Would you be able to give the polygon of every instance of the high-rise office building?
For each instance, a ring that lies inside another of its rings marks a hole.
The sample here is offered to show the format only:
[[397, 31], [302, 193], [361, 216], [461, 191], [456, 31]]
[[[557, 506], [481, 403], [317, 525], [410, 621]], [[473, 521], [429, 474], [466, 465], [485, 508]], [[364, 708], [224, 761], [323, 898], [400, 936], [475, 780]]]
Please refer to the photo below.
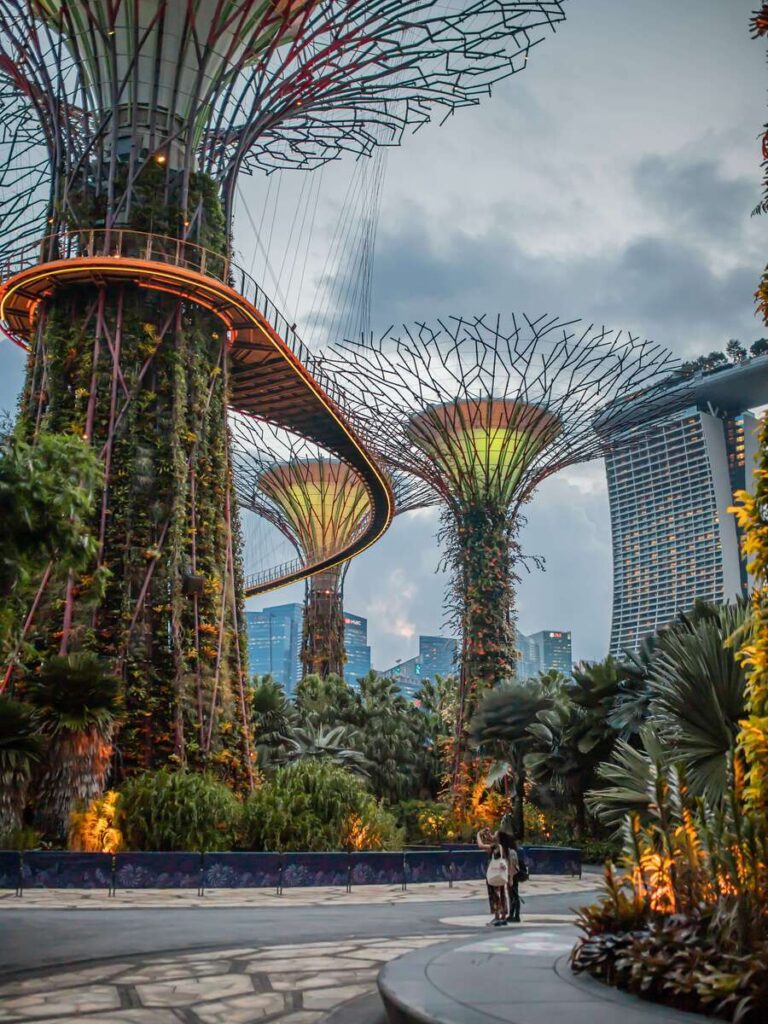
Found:
[[344, 668], [344, 677], [347, 683], [354, 685], [371, 670], [371, 650], [367, 642], [367, 619], [344, 611], [344, 640], [346, 656], [346, 662]]
[[422, 682], [422, 665], [419, 657], [414, 657], [405, 661], [400, 661], [393, 666], [377, 674], [394, 679], [402, 695], [412, 700], [415, 696]]
[[450, 638], [431, 636], [419, 636], [419, 655], [404, 661], [400, 661], [377, 675], [394, 678], [397, 682], [401, 693], [412, 700], [424, 679], [434, 680], [437, 675], [444, 677], [455, 674], [458, 649], [457, 640]]
[[538, 652], [535, 644], [530, 637], [517, 630], [516, 634], [517, 656], [516, 676], [520, 680], [524, 680], [535, 677], [539, 671], [539, 661]]
[[523, 680], [535, 677], [541, 672], [555, 670], [569, 677], [572, 670], [572, 637], [570, 631], [560, 631], [542, 630], [530, 635], [521, 634], [518, 630], [517, 639], [518, 656], [517, 678]]
[[284, 687], [287, 694], [292, 694], [301, 676], [300, 654], [303, 618], [303, 606], [297, 603], [270, 607], [258, 612], [246, 611], [249, 663], [250, 673], [260, 675], [269, 674]]
[[434, 680], [436, 675], [443, 677], [455, 675], [457, 670], [458, 643], [455, 639], [445, 637], [420, 635], [419, 640], [419, 660], [421, 664], [423, 677]]
[[714, 372], [702, 373], [670, 389], [671, 402], [679, 391], [679, 406], [644, 416], [642, 395], [627, 407], [639, 431], [634, 444], [608, 455], [606, 464], [612, 531], [614, 589], [610, 653], [620, 655], [623, 650], [636, 650], [643, 638], [671, 622], [679, 612], [688, 611], [698, 598], [717, 603], [745, 595], [748, 581], [734, 516], [727, 510], [733, 503], [733, 490], [752, 489], [752, 469], [757, 451], [756, 418], [746, 411], [766, 401], [768, 390], [768, 357], [764, 356]]
[[[302, 604], [295, 603], [265, 608], [259, 612], [246, 612], [250, 673], [255, 675], [271, 674], [274, 679], [281, 684], [290, 696], [303, 675], [300, 657], [304, 609]], [[370, 648], [367, 644], [367, 619], [344, 611], [344, 634], [347, 659], [344, 671], [345, 680], [352, 685], [370, 671], [371, 662]]]

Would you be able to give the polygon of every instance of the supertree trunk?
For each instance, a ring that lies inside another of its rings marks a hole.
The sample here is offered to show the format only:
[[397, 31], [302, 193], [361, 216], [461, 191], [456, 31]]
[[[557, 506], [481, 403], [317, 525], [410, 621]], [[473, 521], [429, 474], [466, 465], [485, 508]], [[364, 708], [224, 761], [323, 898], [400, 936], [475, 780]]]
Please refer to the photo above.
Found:
[[467, 508], [458, 513], [449, 530], [453, 534], [448, 556], [453, 568], [455, 594], [462, 638], [457, 716], [453, 744], [451, 791], [456, 810], [463, 814], [477, 778], [478, 766], [468, 747], [468, 727], [482, 693], [514, 675], [515, 655], [515, 637], [512, 615], [514, 603], [514, 554], [516, 549], [506, 508], [494, 508], [491, 503]]
[[[197, 767], [209, 764], [238, 783], [246, 779], [251, 761], [243, 756], [247, 730], [241, 696], [244, 656], [240, 635], [238, 533], [232, 487], [227, 426], [227, 355], [224, 329], [219, 319], [195, 303], [130, 284], [59, 288], [40, 312], [37, 345], [31, 354], [21, 416], [26, 431], [75, 432], [91, 442], [104, 459], [105, 481], [92, 526], [100, 548], [91, 574], [67, 581], [62, 591], [52, 582], [37, 614], [33, 641], [41, 658], [71, 650], [92, 650], [110, 660], [124, 680], [124, 711], [116, 745], [117, 774], [167, 763]], [[202, 241], [223, 253], [227, 243], [214, 190], [203, 181], [198, 188], [198, 204], [208, 209]], [[158, 226], [166, 232], [177, 228], [172, 208]], [[160, 217], [155, 198], [152, 216]]]
[[303, 675], [317, 674], [324, 678], [331, 674], [343, 677], [345, 661], [343, 607], [343, 573], [339, 567], [315, 575], [308, 581], [305, 606], [302, 651]]

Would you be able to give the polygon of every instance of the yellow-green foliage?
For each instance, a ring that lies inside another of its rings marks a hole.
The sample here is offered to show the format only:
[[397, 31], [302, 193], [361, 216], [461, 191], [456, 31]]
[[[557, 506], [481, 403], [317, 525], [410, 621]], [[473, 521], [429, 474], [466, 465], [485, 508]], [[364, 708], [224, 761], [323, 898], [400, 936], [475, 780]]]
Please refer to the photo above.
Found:
[[210, 775], [165, 768], [158, 771], [144, 773], [129, 780], [121, 787], [117, 809], [117, 824], [124, 834], [126, 847], [131, 850], [164, 851], [218, 851], [232, 849], [241, 811], [240, 804], [230, 789]]
[[749, 571], [756, 581], [752, 596], [752, 622], [750, 632], [740, 652], [747, 670], [747, 714], [739, 738], [739, 746], [744, 756], [747, 768], [747, 782], [745, 793], [747, 805], [765, 815], [768, 811], [768, 417], [763, 418], [760, 436], [760, 456], [755, 474], [756, 486], [754, 496], [744, 491], [737, 493], [738, 506], [735, 511], [744, 535], [744, 550], [749, 562]]
[[110, 789], [101, 797], [94, 800], [87, 809], [81, 812], [73, 812], [70, 819], [69, 848], [74, 851], [116, 853], [124, 847], [122, 834], [116, 823], [118, 792]]

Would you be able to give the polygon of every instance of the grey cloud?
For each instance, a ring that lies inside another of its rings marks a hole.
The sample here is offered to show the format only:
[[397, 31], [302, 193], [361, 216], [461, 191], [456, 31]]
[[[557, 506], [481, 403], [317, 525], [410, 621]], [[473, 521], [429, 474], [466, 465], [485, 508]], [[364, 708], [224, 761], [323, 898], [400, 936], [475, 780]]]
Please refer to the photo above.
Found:
[[566, 318], [580, 317], [651, 337], [681, 353], [724, 344], [729, 337], [756, 338], [761, 331], [754, 321], [752, 298], [757, 275], [754, 263], [743, 263], [718, 273], [713, 270], [706, 255], [691, 242], [657, 234], [634, 239], [619, 251], [557, 258], [526, 253], [509, 233], [502, 219], [483, 237], [452, 234], [437, 249], [412, 218], [411, 226], [399, 234], [384, 234], [377, 254], [373, 320], [375, 329], [383, 329], [393, 322], [454, 314], [518, 310], [555, 313]]
[[636, 165], [632, 178], [637, 192], [668, 217], [669, 227], [713, 239], [722, 245], [738, 238], [759, 198], [759, 186], [756, 174], [753, 180], [725, 177], [713, 159], [690, 162], [654, 155], [643, 159]]

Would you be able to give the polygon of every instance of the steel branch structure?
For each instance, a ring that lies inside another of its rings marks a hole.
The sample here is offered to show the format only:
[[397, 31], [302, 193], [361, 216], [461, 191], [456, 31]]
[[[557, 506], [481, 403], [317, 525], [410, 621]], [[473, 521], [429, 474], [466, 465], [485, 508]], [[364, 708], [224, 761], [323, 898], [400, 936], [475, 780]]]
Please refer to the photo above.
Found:
[[[406, 129], [480, 100], [496, 81], [525, 67], [530, 50], [564, 15], [555, 0], [474, 0], [447, 11], [430, 0], [9, 0], [0, 0], [0, 103], [5, 116], [1, 137], [6, 188], [0, 198], [1, 256], [6, 262], [0, 292], [0, 319], [7, 334], [30, 351], [20, 427], [32, 439], [42, 430], [79, 433], [104, 459], [105, 479], [94, 524], [99, 554], [93, 573], [82, 579], [46, 574], [5, 677], [10, 680], [17, 651], [33, 649], [27, 668], [53, 654], [91, 648], [109, 659], [124, 679], [125, 715], [118, 741], [120, 765], [127, 770], [164, 763], [210, 765], [242, 782], [253, 778], [245, 690], [242, 595], [227, 418], [230, 407], [303, 434], [358, 472], [371, 507], [364, 529], [347, 551], [353, 555], [387, 528], [394, 506], [390, 486], [308, 353], [263, 293], [230, 263], [233, 201], [240, 171], [316, 166], [347, 151], [368, 155], [375, 145], [397, 143]], [[253, 585], [267, 587], [307, 575], [307, 569]]]
[[[345, 660], [343, 610], [343, 586], [349, 562], [345, 555], [367, 531], [372, 506], [361, 477], [346, 464], [322, 454], [302, 439], [244, 417], [235, 417], [232, 426], [236, 487], [240, 505], [260, 515], [283, 533], [297, 550], [299, 565], [313, 567], [314, 573], [307, 581], [301, 659], [305, 673], [342, 675]], [[422, 482], [395, 471], [392, 480], [396, 513], [420, 507], [434, 499]]]
[[198, 237], [197, 209], [189, 194], [193, 176], [200, 172], [221, 185], [225, 220], [230, 223], [237, 174], [257, 168], [314, 167], [345, 152], [369, 155], [377, 145], [398, 144], [407, 129], [415, 130], [437, 114], [442, 118], [487, 96], [493, 84], [525, 67], [532, 48], [564, 18], [560, 0], [470, 0], [447, 10], [430, 0], [201, 0], [1, 0], [0, 5], [0, 78], [5, 96], [19, 98], [41, 128], [54, 174], [49, 201], [49, 223], [76, 227], [133, 223], [144, 202], [140, 180], [155, 161], [166, 169], [165, 187], [178, 191], [185, 237]]
[[339, 345], [327, 363], [355, 399], [357, 416], [366, 418], [368, 441], [392, 468], [412, 474], [428, 484], [445, 510], [443, 536], [453, 577], [452, 606], [462, 638], [460, 708], [453, 782], [459, 788], [464, 767], [464, 731], [478, 691], [515, 675], [513, 612], [520, 514], [540, 481], [563, 468], [604, 455], [609, 446], [627, 442], [627, 402], [642, 391], [649, 402], [667, 400], [662, 385], [674, 366], [670, 354], [658, 345], [618, 332], [546, 316], [533, 319], [514, 315], [507, 317], [452, 318]]

